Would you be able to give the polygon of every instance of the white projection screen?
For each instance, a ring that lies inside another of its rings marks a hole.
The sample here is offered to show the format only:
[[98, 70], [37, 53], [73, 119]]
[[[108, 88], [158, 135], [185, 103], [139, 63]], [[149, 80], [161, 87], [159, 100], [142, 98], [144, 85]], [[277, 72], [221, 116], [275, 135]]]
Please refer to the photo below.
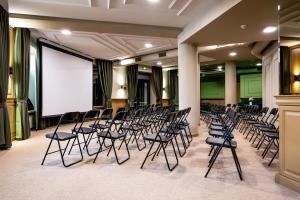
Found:
[[93, 99], [93, 65], [91, 61], [44, 46], [42, 46], [42, 117], [51, 116], [63, 114], [63, 113], [77, 111], [84, 112], [92, 109]]

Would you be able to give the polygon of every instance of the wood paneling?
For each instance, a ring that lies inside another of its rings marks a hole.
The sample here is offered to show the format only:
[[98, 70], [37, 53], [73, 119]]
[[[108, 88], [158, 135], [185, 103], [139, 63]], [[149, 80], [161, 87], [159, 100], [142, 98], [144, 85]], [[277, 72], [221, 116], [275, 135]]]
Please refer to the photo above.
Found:
[[112, 104], [113, 114], [114, 116], [118, 108], [123, 107], [125, 107], [125, 109], [128, 105], [128, 99], [112, 99]]
[[167, 106], [170, 105], [170, 100], [168, 99], [162, 99], [162, 104], [163, 106]]
[[280, 148], [279, 155], [279, 159], [280, 167], [279, 172], [276, 176], [276, 182], [284, 185], [299, 192], [300, 192], [300, 158], [299, 154], [300, 150], [300, 130], [298, 124], [300, 120], [300, 96], [292, 95], [288, 95], [286, 96], [282, 96], [276, 97], [276, 101], [279, 106], [279, 111], [280, 119], [279, 117], [280, 125], [280, 131], [279, 136], [280, 140], [279, 144]]
[[16, 136], [16, 116], [15, 112], [16, 106], [15, 99], [13, 98], [8, 98], [7, 101], [8, 112], [10, 125], [11, 136], [11, 140], [15, 140]]
[[201, 103], [207, 103], [221, 105], [225, 105], [225, 100], [223, 99], [214, 99], [202, 100], [201, 98]]

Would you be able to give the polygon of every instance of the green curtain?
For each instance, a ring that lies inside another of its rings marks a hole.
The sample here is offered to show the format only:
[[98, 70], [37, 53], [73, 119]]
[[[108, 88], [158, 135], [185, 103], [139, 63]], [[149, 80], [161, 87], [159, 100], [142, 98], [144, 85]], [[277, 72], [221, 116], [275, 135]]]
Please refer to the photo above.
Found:
[[8, 13], [1, 5], [0, 7], [0, 148], [7, 148], [11, 147], [11, 140], [10, 131], [9, 120], [6, 101], [7, 101], [8, 84], [9, 70], [9, 32]]
[[168, 85], [169, 89], [168, 87], [170, 102], [171, 104], [175, 104], [177, 103], [178, 95], [178, 78], [177, 73], [178, 75], [178, 70], [169, 70], [168, 73]]
[[29, 63], [30, 55], [30, 44], [31, 38], [29, 29], [21, 28], [15, 28], [14, 31], [14, 75], [15, 95], [17, 103], [16, 108], [16, 139], [20, 139], [24, 140], [30, 137], [30, 130], [28, 112], [28, 106], [27, 104], [28, 96], [30, 61]]
[[161, 104], [162, 97], [163, 85], [162, 69], [161, 67], [157, 67], [153, 66], [152, 69], [152, 81], [154, 88], [154, 89], [156, 96], [157, 100], [156, 98], [156, 103]]
[[98, 69], [99, 79], [101, 87], [103, 94], [105, 104], [104, 102], [104, 104], [106, 108], [111, 108], [112, 104], [111, 106], [112, 85], [113, 77], [113, 72], [112, 61], [102, 60], [98, 59], [97, 58], [96, 63]]
[[138, 65], [130, 65], [132, 66], [127, 66], [127, 72], [128, 90], [128, 96], [129, 106], [133, 106], [133, 102], [135, 101], [137, 93], [138, 81]]
[[281, 94], [290, 94], [290, 48], [286, 46], [281, 46], [280, 49], [280, 76], [281, 81], [280, 82], [280, 86]]

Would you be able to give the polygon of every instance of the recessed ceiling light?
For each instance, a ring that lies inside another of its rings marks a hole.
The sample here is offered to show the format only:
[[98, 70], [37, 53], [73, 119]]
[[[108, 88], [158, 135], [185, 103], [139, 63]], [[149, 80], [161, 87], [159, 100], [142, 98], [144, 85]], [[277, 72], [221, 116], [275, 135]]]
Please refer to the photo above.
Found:
[[150, 43], [146, 43], [144, 44], [145, 48], [150, 48], [154, 46]]
[[240, 27], [243, 31], [244, 30], [247, 28], [247, 25], [240, 25]]
[[257, 63], [256, 66], [262, 66], [262, 63]]
[[70, 30], [64, 29], [60, 31], [62, 32], [61, 33], [65, 35], [71, 35], [72, 34]]
[[157, 65], [162, 65], [162, 62], [159, 61], [158, 63], [157, 61]]
[[234, 57], [235, 56], [238, 54], [235, 52], [230, 52], [229, 55], [230, 56]]
[[160, 0], [147, 0], [152, 3], [156, 3]]
[[277, 29], [277, 27], [275, 26], [268, 26], [263, 29], [263, 33], [271, 33], [276, 31]]

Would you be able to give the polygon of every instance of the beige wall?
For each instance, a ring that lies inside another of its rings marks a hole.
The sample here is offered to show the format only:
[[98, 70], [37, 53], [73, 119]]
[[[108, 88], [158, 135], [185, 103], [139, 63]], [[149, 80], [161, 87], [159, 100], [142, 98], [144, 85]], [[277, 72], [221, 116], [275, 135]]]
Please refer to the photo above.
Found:
[[163, 71], [163, 88], [165, 88], [165, 90], [163, 90], [162, 97], [162, 99], [169, 99], [169, 95], [168, 95], [169, 93], [168, 92], [169, 88], [168, 83], [168, 71], [164, 70]]
[[112, 95], [112, 99], [128, 99], [128, 90], [126, 89], [121, 89], [121, 85], [123, 85], [127, 86], [127, 82], [126, 67], [124, 66], [115, 66], [117, 67], [113, 67], [113, 82]]

